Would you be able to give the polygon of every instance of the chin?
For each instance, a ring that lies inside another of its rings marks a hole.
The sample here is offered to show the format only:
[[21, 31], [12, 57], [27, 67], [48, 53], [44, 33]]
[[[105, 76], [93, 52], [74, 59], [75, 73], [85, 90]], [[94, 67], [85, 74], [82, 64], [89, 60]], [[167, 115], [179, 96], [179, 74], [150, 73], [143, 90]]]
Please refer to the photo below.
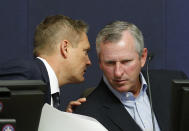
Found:
[[83, 76], [82, 78], [78, 78], [76, 83], [79, 83], [84, 82], [85, 78]]
[[114, 89], [120, 92], [128, 92], [129, 90], [129, 88], [124, 86], [120, 87], [115, 87]]

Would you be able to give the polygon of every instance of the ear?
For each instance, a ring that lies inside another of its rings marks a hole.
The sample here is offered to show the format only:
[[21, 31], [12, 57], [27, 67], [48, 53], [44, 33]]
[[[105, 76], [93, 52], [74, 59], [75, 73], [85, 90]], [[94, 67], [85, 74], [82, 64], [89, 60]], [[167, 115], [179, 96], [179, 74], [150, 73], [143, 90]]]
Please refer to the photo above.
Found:
[[144, 48], [142, 53], [141, 60], [141, 67], [143, 67], [145, 65], [147, 57], [147, 48]]
[[65, 40], [62, 40], [60, 44], [60, 49], [61, 55], [65, 58], [69, 57], [68, 56], [68, 55], [69, 41]]

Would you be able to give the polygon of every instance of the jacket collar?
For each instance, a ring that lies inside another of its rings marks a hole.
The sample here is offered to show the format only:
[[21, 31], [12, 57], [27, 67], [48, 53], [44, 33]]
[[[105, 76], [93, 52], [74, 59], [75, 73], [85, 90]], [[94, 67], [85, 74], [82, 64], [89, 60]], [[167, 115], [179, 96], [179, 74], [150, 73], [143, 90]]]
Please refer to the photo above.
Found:
[[122, 130], [124, 131], [125, 129], [137, 131], [141, 131], [140, 127], [139, 127], [129, 114], [117, 97], [116, 98], [114, 94], [113, 96], [113, 93], [112, 93], [102, 79], [99, 86], [100, 89], [101, 87], [101, 90], [105, 90], [102, 92], [106, 92], [105, 97], [104, 95], [105, 99], [104, 98], [105, 102], [103, 106], [103, 110], [104, 112], [112, 121], [116, 125]]

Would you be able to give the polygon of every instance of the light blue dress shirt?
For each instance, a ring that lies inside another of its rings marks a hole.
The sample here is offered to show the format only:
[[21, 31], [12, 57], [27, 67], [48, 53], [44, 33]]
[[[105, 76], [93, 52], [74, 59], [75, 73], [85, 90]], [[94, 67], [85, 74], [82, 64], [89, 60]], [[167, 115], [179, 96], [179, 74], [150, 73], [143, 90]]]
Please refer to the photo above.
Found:
[[[107, 80], [105, 76], [103, 76], [103, 78], [105, 82], [108, 86], [108, 87], [117, 98], [119, 99], [131, 116], [143, 131], [153, 131], [152, 117], [151, 109], [149, 99], [146, 92], [147, 86], [147, 84], [142, 74], [143, 73], [140, 73], [141, 87], [141, 89], [139, 95], [136, 97], [135, 98], [132, 92], [127, 92], [121, 93], [112, 88], [108, 81]], [[157, 121], [154, 114], [155, 122], [155, 129], [154, 131], [160, 131], [160, 129]]]

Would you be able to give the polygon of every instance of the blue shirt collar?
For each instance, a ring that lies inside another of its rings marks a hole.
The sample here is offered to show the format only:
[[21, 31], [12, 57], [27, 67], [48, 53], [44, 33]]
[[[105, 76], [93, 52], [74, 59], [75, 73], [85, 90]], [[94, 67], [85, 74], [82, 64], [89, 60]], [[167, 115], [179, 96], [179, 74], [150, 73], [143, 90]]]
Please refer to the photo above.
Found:
[[[110, 90], [121, 102], [127, 100], [133, 101], [134, 100], [138, 98], [135, 98], [132, 92], [119, 92], [113, 88], [112, 87], [105, 76], [103, 74], [103, 79], [106, 84]], [[136, 97], [139, 97], [144, 96], [144, 92], [145, 93], [147, 88], [147, 84], [145, 79], [142, 73], [140, 73], [140, 79], [142, 84], [141, 85], [141, 89], [139, 95]]]

